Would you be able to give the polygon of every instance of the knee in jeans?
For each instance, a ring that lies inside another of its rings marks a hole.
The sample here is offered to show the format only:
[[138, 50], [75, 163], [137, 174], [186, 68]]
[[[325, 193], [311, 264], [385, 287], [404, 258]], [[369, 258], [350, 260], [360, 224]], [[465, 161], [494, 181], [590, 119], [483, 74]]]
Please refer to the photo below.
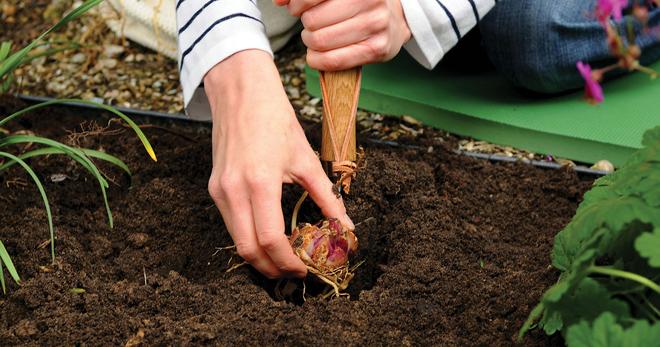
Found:
[[484, 41], [484, 45], [492, 62], [500, 72], [517, 86], [537, 92], [546, 93], [555, 93], [571, 88], [566, 85], [566, 73], [573, 73], [574, 69], [569, 71], [570, 66], [574, 66], [575, 62], [571, 62], [572, 56], [566, 52], [562, 52], [561, 32], [562, 24], [557, 13], [550, 13], [551, 6], [535, 0], [505, 0], [497, 4], [492, 13], [485, 18], [481, 25], [481, 30]]

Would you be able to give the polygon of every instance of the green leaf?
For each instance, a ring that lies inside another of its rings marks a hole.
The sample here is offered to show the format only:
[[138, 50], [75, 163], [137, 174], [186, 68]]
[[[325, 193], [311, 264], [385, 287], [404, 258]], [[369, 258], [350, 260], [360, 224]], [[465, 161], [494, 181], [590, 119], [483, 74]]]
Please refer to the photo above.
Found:
[[580, 210], [566, 228], [556, 235], [552, 256], [554, 266], [563, 271], [569, 270], [575, 261], [579, 257], [590, 248], [599, 250], [591, 256], [595, 258], [602, 255], [608, 250], [613, 248], [613, 244], [626, 229], [627, 225], [637, 221], [645, 224], [660, 225], [660, 214], [657, 209], [650, 206], [641, 198], [633, 196], [610, 198], [596, 202]]
[[4, 263], [10, 275], [14, 281], [18, 284], [20, 284], [20, 278], [10, 257], [2, 241], [0, 241], [0, 280], [2, 287], [3, 293], [7, 294], [6, 293], [6, 286], [4, 278], [4, 270], [2, 264]]
[[[4, 152], [0, 152], [0, 157], [4, 157], [17, 162], [27, 172], [34, 182], [37, 187], [42, 198], [47, 215], [50, 237], [52, 261], [55, 262], [55, 254], [54, 250], [55, 244], [54, 232], [52, 216], [49, 202], [45, 191], [41, 182], [35, 173], [30, 166], [21, 159], [9, 153]], [[2, 259], [8, 267], [10, 270], [10, 274], [13, 267], [13, 263], [10, 268], [11, 261], [9, 258], [8, 253], [7, 256], [8, 262], [3, 256]], [[15, 281], [17, 281], [18, 275], [11, 274]], [[0, 252], [0, 257], [2, 256], [2, 252]], [[2, 248], [4, 251], [4, 246]]]
[[638, 251], [639, 255], [645, 258], [648, 258], [649, 265], [656, 268], [660, 268], [660, 227], [656, 227], [653, 232], [644, 232], [636, 239], [635, 244], [635, 249]]
[[88, 0], [70, 12], [57, 23], [53, 26], [44, 32], [32, 42], [17, 52], [7, 57], [4, 61], [0, 61], [0, 77], [3, 77], [15, 69], [24, 62], [26, 57], [31, 50], [42, 43], [42, 41], [47, 35], [74, 20], [82, 15], [95, 6], [102, 2], [104, 0]]
[[623, 328], [616, 323], [616, 319], [612, 313], [606, 312], [593, 322], [593, 327], [586, 321], [582, 321], [575, 325], [571, 326], [567, 329], [566, 340], [567, 347], [613, 347], [622, 346], [623, 342]]
[[525, 321], [518, 334], [518, 340], [520, 341], [527, 332], [532, 329], [536, 321], [540, 318], [543, 313], [545, 309], [543, 303], [539, 303], [532, 311], [529, 315], [526, 321]]
[[544, 317], [539, 323], [547, 334], [552, 334], [561, 329], [565, 326], [569, 326], [582, 320], [591, 321], [595, 319], [602, 313], [606, 311], [615, 313], [619, 319], [630, 317], [629, 306], [623, 301], [612, 297], [607, 288], [594, 279], [589, 277], [585, 277], [573, 288], [566, 290], [558, 301], [554, 302], [547, 300], [545, 296], [542, 301], [546, 309]]
[[[91, 158], [94, 158], [102, 160], [114, 165], [120, 168], [130, 176], [132, 174], [128, 166], [120, 159], [107, 153], [89, 149], [80, 149], [84, 154]], [[59, 148], [51, 147], [46, 147], [24, 153], [18, 157], [24, 160], [26, 160], [34, 157], [52, 155], [66, 155], [67, 153]], [[10, 160], [0, 166], [0, 171], [3, 171], [17, 163]]]
[[108, 183], [93, 162], [80, 150], [66, 145], [51, 139], [36, 136], [24, 135], [13, 135], [0, 139], [0, 147], [13, 144], [24, 143], [37, 143], [57, 148], [63, 151], [91, 173], [99, 183], [108, 218], [110, 229], [114, 226], [112, 215], [107, 196], [106, 190], [109, 186]]
[[651, 147], [658, 146], [660, 143], [660, 126], [656, 126], [656, 127], [648, 130], [644, 133], [642, 143], [643, 146], [649, 148], [647, 147]]
[[658, 162], [645, 162], [632, 166], [622, 168], [617, 174], [617, 179], [609, 186], [612, 191], [620, 196], [636, 196], [641, 198], [648, 204], [653, 207], [660, 207], [660, 161]]
[[2, 288], [3, 294], [6, 294], [6, 286], [4, 278], [4, 270], [2, 265], [2, 261], [0, 261], [0, 283]]
[[582, 321], [577, 324], [571, 326], [567, 329], [566, 340], [567, 346], [572, 347], [660, 347], [660, 324], [650, 325], [647, 321], [641, 320], [637, 320], [629, 329], [625, 329], [617, 323], [616, 315], [610, 312], [605, 312], [596, 319], [592, 324], [586, 321]]
[[52, 105], [61, 104], [83, 104], [97, 107], [112, 113], [123, 119], [131, 128], [142, 142], [145, 149], [154, 162], [158, 160], [150, 143], [140, 128], [130, 117], [110, 106], [86, 100], [72, 99], [57, 99], [33, 105], [18, 111], [0, 120], [0, 126], [2, 126], [8, 122], [31, 111]]
[[556, 235], [552, 255], [553, 265], [562, 271], [559, 282], [548, 289], [520, 331], [520, 336], [531, 328], [536, 320], [540, 318], [538, 324], [548, 335], [560, 331], [569, 336], [566, 341], [571, 346], [658, 346], [660, 335], [648, 333], [652, 329], [647, 322], [635, 320], [641, 317], [660, 317], [660, 311], [657, 307], [660, 302], [660, 284], [656, 283], [660, 274], [657, 270], [660, 265], [660, 126], [645, 133], [643, 144], [645, 148], [635, 153], [624, 166], [614, 173], [598, 179], [584, 198], [571, 222]]
[[7, 41], [0, 43], [0, 63], [2, 63], [6, 58], [10, 52], [12, 43], [8, 41]]
[[624, 331], [623, 342], [623, 346], [630, 347], [640, 346], [649, 347], [660, 347], [660, 323], [656, 322], [652, 326], [647, 320], [637, 320], [630, 328]]

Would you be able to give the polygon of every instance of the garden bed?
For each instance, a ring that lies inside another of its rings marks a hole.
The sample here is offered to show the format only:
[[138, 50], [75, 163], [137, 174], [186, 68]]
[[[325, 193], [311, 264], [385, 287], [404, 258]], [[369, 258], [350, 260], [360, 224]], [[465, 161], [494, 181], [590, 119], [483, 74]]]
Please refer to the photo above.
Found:
[[[425, 150], [376, 146], [360, 139], [365, 144], [368, 164], [355, 183], [346, 204], [352, 219], [359, 224], [356, 233], [362, 243], [358, 259], [365, 259], [348, 291], [352, 297], [327, 301], [311, 295], [306, 300], [278, 301], [273, 294], [276, 281], [269, 281], [246, 266], [226, 274], [230, 252], [216, 249], [233, 244], [206, 189], [210, 166], [210, 129], [204, 125], [142, 118], [139, 123], [156, 125], [144, 128], [160, 159], [152, 163], [130, 131], [114, 122], [103, 131], [110, 118], [95, 111], [59, 107], [45, 110], [9, 125], [10, 130], [24, 129], [69, 143], [109, 151], [125, 160], [134, 172], [131, 189], [129, 179], [112, 168], [100, 165], [114, 179], [109, 194], [116, 227], [109, 230], [98, 187], [83, 169], [57, 156], [32, 162], [48, 192], [55, 217], [57, 262], [52, 266], [46, 242], [48, 236], [46, 217], [37, 190], [17, 167], [0, 177], [0, 236], [14, 260], [23, 280], [20, 288], [11, 282], [8, 295], [0, 298], [0, 341], [7, 345], [23, 344], [52, 345], [66, 344], [119, 345], [143, 342], [150, 345], [231, 344], [367, 345], [380, 344], [431, 345], [510, 345], [521, 325], [545, 289], [558, 279], [549, 257], [553, 236], [569, 221], [590, 181], [569, 170], [545, 170], [522, 164], [497, 164], [453, 154], [454, 142], [441, 140], [430, 128], [414, 141]], [[526, 337], [526, 345], [561, 345], [561, 340], [537, 332]], [[283, 198], [286, 217], [290, 215], [301, 189], [287, 186]], [[305, 203], [299, 220], [312, 222], [320, 216], [311, 203]], [[305, 128], [312, 143], [319, 143], [320, 124], [308, 123]], [[2, 114], [17, 108], [21, 102], [6, 97], [0, 100]], [[81, 134], [81, 122], [92, 121], [83, 127], [92, 133]]]

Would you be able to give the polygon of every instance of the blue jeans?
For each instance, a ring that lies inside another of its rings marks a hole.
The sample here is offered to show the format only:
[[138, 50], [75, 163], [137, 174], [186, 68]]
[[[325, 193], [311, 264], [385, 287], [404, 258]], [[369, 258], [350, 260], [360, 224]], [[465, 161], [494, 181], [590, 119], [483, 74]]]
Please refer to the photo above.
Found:
[[[614, 62], [607, 45], [605, 32], [593, 16], [596, 0], [500, 0], [480, 24], [480, 30], [487, 53], [496, 68], [517, 86], [541, 93], [556, 93], [582, 87], [583, 82], [576, 68], [576, 62], [580, 60], [589, 63], [594, 67], [602, 67]], [[655, 34], [638, 35], [637, 43], [642, 49], [641, 63], [647, 65], [660, 59], [660, 8], [649, 9], [649, 27], [656, 28]], [[625, 32], [626, 17], [618, 25], [621, 34]], [[619, 71], [606, 77], [612, 77], [623, 72]]]

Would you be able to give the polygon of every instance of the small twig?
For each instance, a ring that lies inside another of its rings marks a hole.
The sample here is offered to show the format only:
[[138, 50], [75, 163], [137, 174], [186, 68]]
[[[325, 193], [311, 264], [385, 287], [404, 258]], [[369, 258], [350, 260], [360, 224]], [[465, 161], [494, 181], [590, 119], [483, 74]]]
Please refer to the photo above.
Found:
[[243, 266], [248, 265], [248, 262], [241, 262], [243, 263], [236, 264], [231, 267], [225, 271], [227, 273], [232, 272], [237, 269]]
[[230, 245], [232, 246], [220, 247], [216, 247], [216, 251], [212, 254], [212, 257], [217, 255], [219, 252], [227, 250], [235, 249], [237, 247], [234, 245]]
[[15, 178], [17, 179], [7, 180], [5, 183], [7, 188], [11, 188], [11, 186], [25, 187], [29, 185], [28, 184], [27, 181], [24, 180], [19, 178]]
[[39, 249], [44, 249], [50, 245], [51, 240], [49, 238], [38, 245], [37, 246], [36, 248]]
[[370, 217], [366, 219], [360, 222], [359, 222], [356, 224], [355, 225], [356, 228], [362, 224], [367, 223], [371, 221], [377, 219], [374, 217]]
[[144, 266], [143, 267], [144, 283], [145, 286], [148, 286], [147, 279], [146, 270]]

